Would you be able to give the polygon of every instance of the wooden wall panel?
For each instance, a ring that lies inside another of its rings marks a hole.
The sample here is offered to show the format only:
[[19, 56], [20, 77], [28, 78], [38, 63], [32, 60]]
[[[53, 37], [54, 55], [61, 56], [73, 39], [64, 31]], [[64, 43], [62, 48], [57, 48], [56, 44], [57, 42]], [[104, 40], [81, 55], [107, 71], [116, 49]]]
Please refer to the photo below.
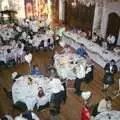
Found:
[[66, 13], [65, 11], [65, 24], [69, 26], [70, 28], [73, 27], [80, 28], [86, 31], [86, 29], [89, 30], [87, 29], [92, 29], [93, 20], [94, 16], [94, 12], [95, 6], [93, 6], [87, 7], [78, 3], [77, 2], [77, 6], [75, 7], [74, 7], [71, 5], [72, 1], [73, 0], [67, 0], [65, 3], [65, 7], [66, 5], [65, 9]]

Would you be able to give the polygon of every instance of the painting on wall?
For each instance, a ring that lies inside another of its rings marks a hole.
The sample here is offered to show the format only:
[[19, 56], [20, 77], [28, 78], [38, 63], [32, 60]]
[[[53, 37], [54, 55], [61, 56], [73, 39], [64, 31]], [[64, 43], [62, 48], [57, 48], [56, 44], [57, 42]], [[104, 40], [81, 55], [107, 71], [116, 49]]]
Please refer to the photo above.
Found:
[[28, 18], [32, 16], [33, 16], [33, 0], [25, 0], [25, 9], [26, 17], [28, 17]]
[[25, 9], [26, 13], [26, 17], [31, 18], [29, 17], [34, 17], [40, 19], [42, 19], [46, 17], [47, 15], [48, 17], [48, 9], [47, 0], [25, 0], [25, 7], [26, 11]]

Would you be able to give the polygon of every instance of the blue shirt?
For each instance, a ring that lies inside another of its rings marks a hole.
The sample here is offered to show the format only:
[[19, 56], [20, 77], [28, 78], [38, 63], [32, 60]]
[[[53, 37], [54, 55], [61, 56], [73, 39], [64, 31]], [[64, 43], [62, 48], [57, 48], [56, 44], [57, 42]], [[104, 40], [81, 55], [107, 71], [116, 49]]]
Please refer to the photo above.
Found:
[[32, 68], [31, 73], [33, 75], [41, 75], [41, 73], [39, 69]]
[[76, 50], [76, 54], [82, 57], [86, 57], [84, 56], [87, 55], [86, 50], [85, 52], [84, 48], [79, 48]]

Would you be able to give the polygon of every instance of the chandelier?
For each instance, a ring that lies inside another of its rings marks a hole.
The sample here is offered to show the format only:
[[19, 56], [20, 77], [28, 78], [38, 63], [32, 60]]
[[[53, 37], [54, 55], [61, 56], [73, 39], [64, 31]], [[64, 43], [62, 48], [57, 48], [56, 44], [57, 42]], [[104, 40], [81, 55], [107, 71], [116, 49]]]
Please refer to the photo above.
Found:
[[77, 3], [79, 3], [88, 7], [91, 6], [95, 5], [95, 0], [75, 0], [72, 2], [72, 6], [75, 7], [77, 6]]

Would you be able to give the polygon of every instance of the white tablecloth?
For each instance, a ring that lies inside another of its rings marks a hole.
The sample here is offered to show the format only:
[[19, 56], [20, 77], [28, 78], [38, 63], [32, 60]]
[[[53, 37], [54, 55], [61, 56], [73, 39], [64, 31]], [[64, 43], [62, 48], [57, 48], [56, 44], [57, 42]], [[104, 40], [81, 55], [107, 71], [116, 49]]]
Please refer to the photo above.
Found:
[[64, 32], [62, 38], [62, 39], [65, 43], [70, 45], [74, 48], [76, 49], [80, 47], [80, 44], [84, 44], [86, 48], [86, 50], [91, 59], [92, 59], [97, 63], [103, 67], [104, 67], [106, 63], [107, 63], [111, 60], [114, 59], [116, 62], [118, 66], [119, 69], [120, 67], [120, 56], [116, 55], [116, 54], [109, 51], [103, 48], [89, 40], [85, 39], [87, 38], [81, 37], [79, 35], [71, 33], [72, 32]]
[[[17, 61], [17, 57], [19, 56], [23, 57], [21, 56], [25, 54], [23, 50], [22, 49], [18, 49], [18, 48], [14, 46], [14, 48], [10, 45], [3, 45], [5, 46], [0, 46], [0, 61], [4, 61], [2, 62], [7, 63], [8, 60], [13, 59], [16, 61]], [[9, 49], [11, 50], [11, 53], [7, 53], [8, 48]]]
[[6, 45], [2, 46], [0, 46], [0, 61], [4, 61], [6, 64], [7, 60], [7, 49], [12, 49], [12, 46]]
[[47, 47], [48, 45], [47, 46], [48, 42], [47, 44], [49, 38], [50, 40], [51, 45], [54, 41], [53, 42], [53, 38], [52, 35], [43, 34], [39, 34], [39, 36], [35, 35], [34, 35], [33, 39], [28, 39], [27, 41], [31, 44], [33, 45], [31, 46], [38, 47], [43, 39], [44, 43], [44, 46]]
[[[15, 117], [14, 120], [26, 120], [24, 117], [23, 118], [21, 113], [20, 115]], [[40, 120], [40, 119], [36, 114], [32, 112], [31, 115], [32, 115], [32, 119], [36, 120]]]
[[111, 110], [113, 111], [103, 112], [99, 114], [95, 117], [95, 120], [120, 120], [120, 111], [119, 111]]
[[[64, 79], [66, 78], [70, 80], [72, 80], [76, 79], [77, 73], [75, 73], [75, 68], [79, 66], [80, 68], [81, 66], [85, 67], [85, 69], [87, 68], [88, 64], [87, 65], [87, 60], [82, 57], [77, 56], [76, 54], [68, 53], [66, 54], [56, 54], [54, 57], [54, 62], [55, 60], [54, 65], [55, 67], [59, 76]], [[80, 70], [79, 72], [81, 72]], [[84, 74], [86, 74], [85, 72]]]
[[0, 30], [0, 34], [2, 37], [4, 41], [9, 41], [11, 39], [9, 38], [14, 38], [16, 33], [13, 29], [14, 28], [9, 27], [5, 27], [1, 29]]
[[[48, 101], [49, 102], [51, 95], [51, 93], [48, 85], [49, 83], [49, 79], [45, 77], [35, 76], [26, 75], [21, 77], [15, 80], [17, 81], [13, 84], [12, 88], [12, 92], [13, 100], [14, 104], [18, 101], [24, 102], [27, 106], [28, 110], [33, 110], [34, 107], [37, 102], [38, 105], [37, 105], [39, 108], [39, 105], [45, 105]], [[45, 96], [41, 97], [42, 98], [38, 100], [37, 98], [38, 96], [39, 87], [42, 87], [45, 94]], [[29, 76], [32, 80], [32, 84], [29, 84]]]

